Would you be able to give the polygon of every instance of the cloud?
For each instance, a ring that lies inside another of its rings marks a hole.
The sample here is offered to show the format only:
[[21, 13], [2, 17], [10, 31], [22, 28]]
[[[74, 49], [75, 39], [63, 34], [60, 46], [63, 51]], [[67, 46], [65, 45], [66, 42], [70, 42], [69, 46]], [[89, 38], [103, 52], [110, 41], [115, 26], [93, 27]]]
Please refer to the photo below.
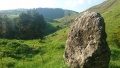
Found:
[[30, 8], [33, 7], [31, 8], [36, 7], [49, 7], [54, 8], [55, 6], [55, 2], [56, 4], [55, 0], [18, 0], [19, 2], [23, 4], [24, 5], [20, 7], [29, 8]]
[[70, 6], [74, 6], [83, 5], [84, 4], [84, 0], [68, 0], [64, 3], [66, 3], [66, 5]]
[[6, 9], [10, 9], [23, 8], [31, 8], [44, 7], [49, 7], [54, 8], [55, 4], [55, 0], [1, 0], [0, 3], [0, 9], [4, 9], [2, 10]]
[[92, 4], [91, 0], [87, 0], [88, 4]]
[[91, 4], [97, 1], [98, 0], [87, 0], [88, 4]]
[[[30, 4], [32, 1], [34, 4], [33, 6], [36, 7], [49, 7], [54, 8], [55, 6], [55, 0], [34, 0], [36, 2], [33, 2], [33, 0], [32, 0], [31, 0]], [[31, 6], [31, 7], [32, 7], [32, 6]]]
[[91, 6], [98, 4], [106, 0], [0, 0], [0, 10], [12, 9], [21, 8], [36, 8], [40, 7], [55, 8], [60, 8], [73, 10], [78, 11], [82, 11], [90, 7]]

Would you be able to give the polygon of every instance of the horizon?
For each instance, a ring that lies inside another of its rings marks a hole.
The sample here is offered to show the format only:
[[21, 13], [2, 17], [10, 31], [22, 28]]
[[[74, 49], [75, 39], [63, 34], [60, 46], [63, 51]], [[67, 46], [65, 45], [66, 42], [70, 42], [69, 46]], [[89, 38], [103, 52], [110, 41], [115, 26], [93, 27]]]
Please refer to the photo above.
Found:
[[63, 9], [70, 10], [78, 12], [81, 12], [91, 7], [99, 4], [107, 0], [75, 0], [77, 1], [69, 0], [64, 1], [66, 0], [57, 1], [59, 0], [43, 0], [45, 1], [41, 0], [33, 0], [35, 1], [31, 0], [8, 0], [10, 1], [6, 0], [1, 0], [0, 5], [0, 10], [10, 10], [21, 9], [25, 9], [40, 8], [59, 8]]

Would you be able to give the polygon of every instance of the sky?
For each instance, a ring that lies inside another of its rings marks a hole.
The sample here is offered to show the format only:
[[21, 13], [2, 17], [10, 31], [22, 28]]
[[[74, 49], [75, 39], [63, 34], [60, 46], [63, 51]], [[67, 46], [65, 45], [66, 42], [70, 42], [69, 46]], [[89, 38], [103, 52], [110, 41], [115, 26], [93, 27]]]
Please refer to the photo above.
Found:
[[11, 9], [26, 8], [28, 9], [33, 8], [39, 8], [37, 7], [42, 8], [59, 8], [71, 10], [79, 12], [83, 11], [93, 6], [101, 3], [105, 1], [106, 0], [0, 0], [0, 10], [7, 10]]

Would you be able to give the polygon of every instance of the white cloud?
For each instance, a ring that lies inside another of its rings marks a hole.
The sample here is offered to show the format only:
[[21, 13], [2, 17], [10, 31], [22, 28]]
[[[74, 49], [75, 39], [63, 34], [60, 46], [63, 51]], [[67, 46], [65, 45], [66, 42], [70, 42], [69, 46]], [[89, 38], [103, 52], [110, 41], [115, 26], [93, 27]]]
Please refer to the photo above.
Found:
[[64, 3], [66, 3], [66, 5], [70, 6], [74, 6], [83, 5], [84, 4], [84, 0], [68, 0]]
[[0, 0], [0, 10], [12, 9], [21, 8], [36, 8], [41, 7], [56, 8], [60, 8], [73, 10], [77, 11], [81, 11], [86, 9], [92, 6], [102, 2], [106, 0]]
[[87, 0], [88, 2], [88, 4], [92, 4], [91, 1], [92, 0]]
[[95, 2], [96, 1], [98, 0], [87, 0], [88, 4], [91, 4]]
[[35, 7], [50, 7], [54, 8], [55, 6], [55, 1], [53, 0], [33, 0], [35, 1], [31, 0], [31, 2], [29, 2], [34, 4], [30, 6], [33, 7], [31, 6]]
[[23, 8], [29, 8], [42, 7], [50, 7], [54, 8], [55, 4], [55, 0], [0, 0], [0, 9], [4, 9], [2, 10], [6, 9], [10, 9]]

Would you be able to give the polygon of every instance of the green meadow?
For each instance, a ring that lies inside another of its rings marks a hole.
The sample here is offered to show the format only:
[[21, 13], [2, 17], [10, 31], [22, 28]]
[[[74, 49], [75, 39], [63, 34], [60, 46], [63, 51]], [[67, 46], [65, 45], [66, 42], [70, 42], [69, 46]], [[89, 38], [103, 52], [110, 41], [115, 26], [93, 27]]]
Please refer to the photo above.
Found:
[[[65, 62], [63, 57], [66, 43], [67, 38], [69, 30], [70, 30], [70, 26], [71, 26], [75, 18], [81, 14], [81, 13], [79, 14], [74, 14], [74, 15], [61, 18], [60, 18], [53, 20], [49, 19], [45, 19], [47, 22], [46, 29], [44, 30], [48, 31], [44, 34], [47, 34], [43, 37], [45, 38], [39, 39], [22, 40], [14, 39], [9, 39], [1, 38], [0, 41], [0, 68], [68, 68], [67, 64]], [[101, 4], [93, 7], [87, 10], [93, 11], [100, 12], [100, 13], [104, 19], [106, 25], [107, 41], [111, 51], [111, 56], [110, 61], [109, 68], [120, 68], [120, 0], [107, 0]], [[7, 16], [13, 19], [14, 17], [18, 17], [18, 15], [9, 15]], [[99, 7], [101, 6], [105, 8], [103, 8]]]

